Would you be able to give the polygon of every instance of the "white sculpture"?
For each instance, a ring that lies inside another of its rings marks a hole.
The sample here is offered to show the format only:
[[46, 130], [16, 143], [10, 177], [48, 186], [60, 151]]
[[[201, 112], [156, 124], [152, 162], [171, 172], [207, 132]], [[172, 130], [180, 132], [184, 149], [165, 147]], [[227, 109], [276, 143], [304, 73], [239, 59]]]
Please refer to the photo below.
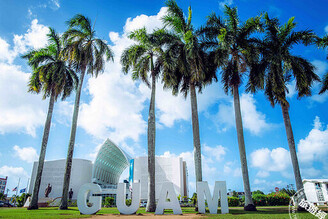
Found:
[[[81, 187], [78, 194], [77, 199], [77, 205], [79, 210], [81, 214], [94, 214], [98, 212], [101, 208], [101, 204], [102, 196], [92, 196], [92, 194], [99, 193], [102, 191], [100, 186], [96, 184], [91, 183], [87, 183], [82, 186]], [[89, 194], [89, 203], [93, 204], [92, 205], [90, 208], [87, 204], [87, 200]]]
[[224, 214], [229, 213], [226, 186], [226, 182], [224, 181], [216, 181], [212, 198], [207, 181], [203, 181], [201, 182], [197, 182], [196, 188], [197, 192], [197, 196], [198, 208], [199, 213], [205, 213], [205, 195], [207, 201], [208, 207], [211, 214], [217, 214], [218, 204], [218, 197], [220, 193], [221, 213]]
[[140, 197], [141, 193], [140, 192], [141, 188], [141, 184], [139, 183], [133, 183], [132, 186], [133, 191], [132, 194], [132, 201], [130, 206], [126, 206], [126, 200], [125, 196], [126, 192], [126, 184], [124, 183], [120, 183], [118, 184], [117, 193], [117, 197], [116, 202], [117, 208], [121, 214], [132, 214], [136, 213], [139, 207], [140, 203]]
[[[164, 209], [172, 209], [174, 214], [182, 214], [182, 211], [180, 205], [178, 201], [177, 196], [174, 190], [173, 183], [171, 182], [165, 182], [162, 184], [162, 188], [159, 197], [158, 203], [156, 209], [155, 214], [164, 214]], [[169, 199], [170, 201], [166, 200]]]

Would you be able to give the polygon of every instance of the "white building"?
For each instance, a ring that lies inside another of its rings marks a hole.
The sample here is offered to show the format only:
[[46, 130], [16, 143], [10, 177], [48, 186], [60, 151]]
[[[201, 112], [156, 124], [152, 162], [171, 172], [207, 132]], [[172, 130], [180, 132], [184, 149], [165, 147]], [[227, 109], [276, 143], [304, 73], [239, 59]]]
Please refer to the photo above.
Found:
[[[148, 173], [147, 168], [148, 164], [147, 157], [140, 157], [133, 159], [123, 150], [108, 139], [107, 139], [101, 147], [93, 164], [91, 161], [83, 159], [73, 159], [70, 182], [69, 189], [72, 188], [73, 192], [73, 199], [77, 198], [78, 192], [81, 186], [87, 183], [95, 183], [101, 186], [103, 190], [103, 197], [107, 196], [116, 197], [117, 184], [122, 173], [129, 165], [129, 182], [141, 182], [141, 199], [147, 200], [148, 188]], [[158, 198], [162, 183], [168, 181], [173, 183], [177, 195], [188, 196], [188, 182], [186, 162], [182, 161], [182, 158], [172, 158], [156, 157], [156, 198]], [[45, 197], [45, 190], [50, 182], [52, 190], [48, 198], [57, 198], [62, 196], [66, 159], [61, 160], [45, 161], [41, 181], [39, 193], [39, 198]], [[38, 162], [34, 162], [29, 190], [28, 192], [32, 195], [38, 164]], [[129, 189], [127, 189], [127, 195], [130, 195]]]
[[303, 181], [303, 185], [305, 194], [308, 201], [314, 203], [321, 205], [322, 204], [327, 204], [328, 202], [328, 179], [304, 179]]
[[[60, 159], [62, 160], [47, 161], [46, 160], [44, 164], [39, 193], [39, 198], [45, 197], [45, 191], [49, 182], [52, 187], [52, 191], [49, 195], [49, 198], [54, 198], [61, 197], [62, 193], [66, 163], [66, 159]], [[91, 183], [92, 169], [93, 166], [91, 161], [83, 159], [73, 159], [71, 175], [69, 188], [72, 188], [73, 192], [73, 199], [76, 199], [79, 191], [80, 187], [86, 183]], [[34, 162], [29, 190], [28, 191], [31, 195], [33, 190], [35, 181], [38, 164], [38, 162]]]
[[[156, 157], [155, 168], [155, 183], [156, 199], [160, 198], [159, 197], [160, 190], [162, 186], [163, 182], [172, 182], [174, 186], [175, 191], [177, 195], [181, 195], [181, 197], [186, 196], [188, 197], [188, 182], [186, 162], [181, 159], [183, 158], [176, 158]], [[148, 157], [138, 157], [133, 160], [133, 175], [129, 177], [132, 178], [134, 182], [141, 182], [141, 200], [145, 202], [148, 198]]]

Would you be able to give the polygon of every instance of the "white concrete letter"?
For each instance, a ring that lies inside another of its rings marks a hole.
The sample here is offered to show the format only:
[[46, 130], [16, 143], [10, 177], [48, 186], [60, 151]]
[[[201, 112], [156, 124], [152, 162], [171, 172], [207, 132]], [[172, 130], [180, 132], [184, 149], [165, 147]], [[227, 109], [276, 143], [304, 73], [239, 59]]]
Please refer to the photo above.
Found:
[[205, 195], [207, 201], [208, 207], [211, 214], [217, 214], [218, 204], [218, 198], [220, 192], [221, 213], [224, 214], [229, 213], [226, 186], [226, 182], [224, 181], [217, 181], [216, 180], [213, 194], [213, 198], [211, 195], [208, 184], [205, 180], [204, 182], [197, 182], [196, 191], [197, 189], [197, 194], [198, 210], [199, 212], [204, 214], [205, 212]]
[[[101, 188], [99, 185], [91, 183], [87, 183], [82, 186], [81, 187], [78, 194], [77, 201], [77, 205], [79, 210], [81, 214], [94, 214], [98, 212], [101, 208], [101, 204], [102, 196], [92, 196], [92, 194], [97, 193], [101, 193]], [[93, 204], [92, 205], [90, 208], [87, 204], [88, 193], [89, 194], [90, 193], [89, 199], [89, 203]]]
[[[162, 188], [159, 196], [158, 205], [157, 203], [155, 214], [164, 214], [164, 209], [172, 209], [174, 214], [182, 214], [181, 208], [177, 198], [177, 196], [174, 190], [173, 183], [171, 182], [165, 182], [162, 184]], [[169, 199], [170, 201], [166, 200]]]
[[140, 203], [140, 193], [141, 187], [140, 183], [133, 183], [132, 186], [133, 190], [132, 195], [132, 201], [130, 206], [126, 206], [126, 184], [124, 183], [119, 183], [118, 186], [117, 193], [117, 197], [116, 202], [117, 208], [121, 214], [132, 214], [136, 213], [139, 207]]

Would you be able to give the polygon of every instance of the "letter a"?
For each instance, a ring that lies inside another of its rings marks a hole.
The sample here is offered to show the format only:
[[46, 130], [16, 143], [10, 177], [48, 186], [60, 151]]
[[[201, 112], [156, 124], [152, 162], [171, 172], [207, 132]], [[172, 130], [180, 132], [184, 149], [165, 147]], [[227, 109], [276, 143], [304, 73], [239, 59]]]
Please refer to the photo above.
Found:
[[[160, 194], [158, 203], [156, 209], [155, 214], [164, 214], [164, 209], [172, 209], [174, 214], [182, 214], [181, 208], [177, 198], [176, 194], [174, 190], [173, 183], [171, 182], [165, 182], [162, 184], [162, 188]], [[167, 201], [168, 198], [171, 201]]]
[[130, 206], [126, 206], [126, 184], [124, 183], [120, 183], [118, 184], [117, 195], [117, 201], [116, 199], [117, 208], [121, 214], [132, 214], [136, 213], [139, 207], [140, 201], [140, 183], [133, 183], [132, 186], [133, 190], [132, 197], [131, 205]]
[[209, 210], [211, 214], [217, 214], [218, 204], [218, 196], [220, 192], [221, 213], [224, 214], [229, 213], [227, 195], [226, 186], [226, 182], [224, 181], [217, 181], [216, 180], [213, 194], [213, 198], [211, 195], [208, 184], [205, 180], [204, 182], [197, 182], [196, 188], [197, 192], [198, 211], [201, 213], [205, 214], [205, 201], [204, 197], [206, 196], [206, 198]]

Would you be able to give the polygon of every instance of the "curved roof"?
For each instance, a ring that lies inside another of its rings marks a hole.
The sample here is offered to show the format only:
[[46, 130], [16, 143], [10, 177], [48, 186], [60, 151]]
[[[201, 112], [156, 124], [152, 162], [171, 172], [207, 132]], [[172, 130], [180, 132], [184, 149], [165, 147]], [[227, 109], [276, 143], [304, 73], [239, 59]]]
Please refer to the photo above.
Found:
[[129, 166], [130, 161], [132, 158], [124, 151], [108, 139], [107, 139], [101, 147], [98, 153], [94, 163], [92, 175], [92, 181], [101, 185], [108, 184], [118, 184], [120, 176], [124, 170]]

